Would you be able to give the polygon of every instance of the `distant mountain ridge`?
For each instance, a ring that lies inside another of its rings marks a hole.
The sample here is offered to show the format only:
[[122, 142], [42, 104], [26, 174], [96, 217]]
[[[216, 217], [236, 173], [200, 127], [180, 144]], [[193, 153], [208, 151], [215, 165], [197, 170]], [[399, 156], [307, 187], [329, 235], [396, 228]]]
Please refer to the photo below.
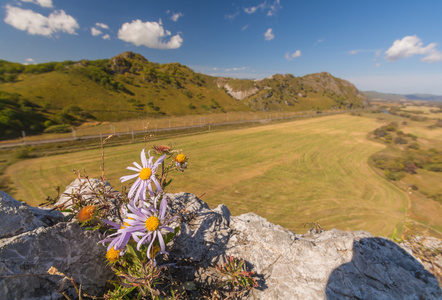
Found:
[[[20, 134], [22, 130], [37, 133], [42, 131], [67, 130], [88, 120], [107, 121], [117, 121], [125, 119], [161, 116], [167, 116], [237, 111], [296, 111], [356, 108], [368, 105], [365, 95], [349, 82], [335, 77], [326, 72], [297, 77], [290, 74], [279, 74], [260, 80], [237, 79], [211, 76], [195, 72], [186, 66], [178, 63], [159, 64], [150, 61], [141, 55], [133, 52], [124, 52], [110, 59], [55, 62], [33, 65], [26, 65], [0, 60], [0, 130], [3, 137]], [[33, 113], [39, 121], [25, 122], [20, 121], [25, 115], [28, 120], [33, 120]]]
[[424, 94], [402, 94], [384, 93], [373, 91], [365, 91], [362, 93], [364, 93], [368, 100], [382, 99], [385, 100], [415, 100], [436, 101], [442, 101], [442, 95]]

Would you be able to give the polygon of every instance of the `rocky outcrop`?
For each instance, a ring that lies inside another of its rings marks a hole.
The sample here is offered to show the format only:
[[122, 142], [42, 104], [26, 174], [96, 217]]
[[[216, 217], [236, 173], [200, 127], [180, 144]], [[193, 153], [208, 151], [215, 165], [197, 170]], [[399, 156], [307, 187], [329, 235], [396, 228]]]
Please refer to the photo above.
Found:
[[[347, 232], [334, 229], [329, 231], [311, 230], [305, 234], [297, 234], [252, 213], [232, 217], [226, 206], [221, 205], [212, 210], [207, 204], [190, 193], [169, 194], [171, 210], [181, 214], [175, 225], [180, 226], [181, 230], [169, 245], [168, 263], [172, 262], [179, 267], [173, 269], [174, 276], [183, 283], [192, 282], [196, 288], [187, 290], [189, 298], [198, 299], [200, 289], [211, 290], [219, 277], [214, 265], [224, 262], [227, 256], [231, 255], [244, 260], [248, 271], [254, 271], [258, 286], [243, 297], [250, 299], [442, 299], [442, 292], [437, 280], [414, 256], [389, 239], [375, 237], [365, 231]], [[88, 294], [100, 296], [107, 281], [112, 275], [104, 260], [105, 248], [96, 244], [102, 237], [98, 231], [86, 231], [76, 223], [59, 222], [55, 224], [32, 222], [32, 226], [25, 224], [23, 219], [43, 214], [14, 200], [4, 193], [0, 193], [0, 214], [3, 225], [17, 215], [7, 211], [30, 211], [14, 224], [24, 229], [14, 230], [12, 226], [0, 240], [0, 292], [4, 299], [61, 299], [60, 277], [47, 274], [47, 270], [52, 266], [74, 279]], [[66, 291], [74, 296], [72, 288]]]
[[40, 227], [49, 226], [63, 220], [63, 216], [60, 212], [47, 209], [42, 209], [31, 207], [16, 200], [4, 192], [0, 190], [0, 218], [1, 222], [0, 231], [0, 239], [14, 236], [26, 232], [31, 231]]
[[109, 60], [111, 70], [117, 74], [122, 74], [127, 73], [132, 71], [135, 72], [142, 70], [142, 65], [148, 63], [148, 60], [141, 55], [130, 51], [128, 51], [118, 55], [114, 57]]
[[240, 91], [236, 91], [231, 87], [227, 84], [225, 84], [224, 87], [229, 95], [236, 99], [241, 100], [246, 98], [257, 93], [260, 90], [256, 88], [254, 88], [248, 90]]
[[103, 236], [97, 231], [86, 231], [77, 223], [58, 222], [63, 220], [63, 215], [59, 212], [30, 207], [15, 200], [5, 193], [0, 191], [0, 212], [2, 236], [0, 240], [0, 299], [65, 299], [61, 293], [64, 291], [73, 299], [77, 298], [73, 288], [58, 275], [52, 276], [46, 272], [53, 266], [61, 272], [73, 278], [77, 284], [81, 284], [82, 289], [91, 295], [97, 295], [103, 292], [108, 280], [112, 278], [113, 273], [105, 262], [105, 248], [96, 244]]
[[334, 229], [330, 231], [317, 232], [313, 230], [305, 234], [297, 234], [269, 222], [265, 219], [252, 213], [232, 217], [226, 206], [222, 205], [212, 210], [203, 202], [193, 195], [183, 193], [170, 196], [175, 209], [187, 208], [188, 218], [181, 225], [181, 232], [174, 243], [175, 247], [170, 256], [177, 262], [194, 261], [199, 263], [181, 268], [183, 278], [202, 284], [212, 284], [213, 265], [222, 261], [227, 254], [244, 260], [249, 269], [257, 273], [259, 287], [251, 291], [247, 298], [254, 299], [442, 299], [442, 292], [434, 275], [424, 269], [423, 265], [398, 245], [388, 239], [375, 237], [365, 231], [353, 232], [346, 232]]

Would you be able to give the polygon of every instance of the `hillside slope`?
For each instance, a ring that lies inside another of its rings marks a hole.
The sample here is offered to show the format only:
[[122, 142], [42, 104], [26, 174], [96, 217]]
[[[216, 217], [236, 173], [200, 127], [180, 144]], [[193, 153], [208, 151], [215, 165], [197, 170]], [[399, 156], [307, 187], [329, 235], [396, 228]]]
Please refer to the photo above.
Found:
[[385, 93], [373, 91], [363, 91], [363, 93], [367, 98], [369, 100], [390, 100], [394, 101], [405, 100], [414, 100], [435, 101], [442, 101], [442, 95], [424, 94], [397, 94]]
[[178, 63], [159, 64], [149, 61], [138, 53], [125, 52], [110, 59], [57, 62], [27, 66], [0, 60], [0, 90], [7, 96], [0, 98], [0, 117], [2, 129], [17, 135], [22, 130], [30, 131], [26, 126], [18, 127], [10, 122], [16, 115], [4, 111], [3, 101], [17, 99], [17, 94], [31, 104], [32, 109], [45, 116], [45, 120], [33, 127], [35, 133], [44, 129], [51, 131], [54, 126], [59, 126], [54, 130], [66, 130], [87, 120], [112, 121], [150, 116], [199, 114], [203, 113], [235, 111], [290, 111], [361, 107], [367, 104], [365, 96], [350, 83], [326, 73], [311, 74], [301, 77], [295, 77], [290, 74], [282, 75], [278, 74], [262, 80], [219, 78], [197, 73], [185, 66]]

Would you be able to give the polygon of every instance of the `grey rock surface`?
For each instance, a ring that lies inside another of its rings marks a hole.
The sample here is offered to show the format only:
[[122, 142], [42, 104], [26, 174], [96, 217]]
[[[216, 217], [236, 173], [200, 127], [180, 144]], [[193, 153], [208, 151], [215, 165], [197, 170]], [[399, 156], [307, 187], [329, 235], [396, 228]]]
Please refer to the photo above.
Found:
[[[442, 299], [442, 292], [435, 277], [412, 255], [397, 244], [387, 239], [375, 237], [365, 231], [347, 232], [334, 229], [329, 231], [310, 230], [307, 234], [297, 234], [252, 213], [233, 217], [226, 206], [221, 205], [212, 210], [209, 206], [194, 195], [186, 193], [169, 194], [171, 211], [180, 212], [181, 218], [173, 224], [182, 228], [169, 246], [169, 261], [177, 264], [176, 273], [180, 279], [210, 290], [216, 283], [218, 276], [215, 265], [224, 262], [228, 254], [244, 260], [248, 271], [254, 271], [259, 286], [248, 293], [244, 298], [253, 299]], [[0, 242], [0, 299], [62, 299], [59, 289], [61, 277], [47, 274], [47, 270], [52, 266], [71, 277], [91, 295], [101, 296], [106, 283], [114, 275], [105, 262], [105, 248], [96, 243], [103, 238], [99, 232], [86, 231], [74, 222], [53, 224], [54, 220], [47, 221], [47, 211], [29, 207], [13, 199], [5, 193], [0, 193], [1, 235]], [[75, 299], [75, 294], [71, 287], [67, 293]], [[431, 240], [432, 245], [438, 245], [439, 240]], [[87, 196], [93, 197], [92, 193], [86, 191]], [[16, 222], [10, 227], [8, 222]], [[70, 193], [78, 192], [74, 188]]]
[[69, 223], [61, 222], [51, 226], [43, 221], [45, 216], [53, 216], [47, 211], [25, 206], [8, 195], [1, 192], [1, 228], [9, 228], [0, 240], [0, 299], [65, 299], [60, 292], [66, 290], [67, 294], [75, 299], [76, 295], [72, 287], [67, 283], [63, 289], [61, 285], [62, 276], [51, 276], [47, 272], [52, 265], [61, 272], [73, 278], [77, 284], [82, 284], [82, 288], [87, 292], [93, 295], [100, 294], [113, 273], [106, 265], [105, 259], [106, 249], [96, 243], [103, 238], [99, 232], [86, 231], [76, 223]]
[[0, 231], [0, 238], [11, 237], [15, 235], [33, 230], [40, 227], [49, 226], [63, 220], [63, 215], [58, 211], [53, 211], [46, 209], [41, 209], [29, 206], [14, 199], [10, 195], [0, 190], [0, 218], [1, 222]]
[[250, 271], [256, 271], [259, 286], [246, 296], [251, 299], [442, 299], [442, 292], [435, 276], [424, 269], [423, 265], [398, 245], [387, 239], [374, 237], [369, 233], [363, 231], [355, 232], [346, 232], [334, 229], [329, 231], [318, 232], [312, 230], [306, 234], [298, 235], [250, 212], [233, 218], [223, 204], [212, 210], [203, 202], [191, 194], [182, 193], [169, 196], [172, 200], [172, 207], [175, 211], [186, 209], [187, 213], [179, 235], [173, 244], [170, 258], [180, 264], [190, 260], [197, 264], [189, 264], [181, 269], [185, 279], [208, 285], [214, 283], [210, 281], [213, 263], [222, 262], [226, 256], [231, 255], [244, 260]]
[[109, 192], [114, 191], [108, 182], [103, 183], [100, 179], [86, 179], [80, 178], [82, 179], [77, 179], [67, 186], [65, 190], [61, 195], [55, 206], [59, 206], [68, 207], [72, 204], [72, 198], [75, 197], [84, 201], [96, 199], [98, 191], [104, 187], [105, 191]]
[[[60, 195], [59, 199], [54, 206], [63, 209], [68, 209], [72, 208], [73, 200], [80, 201], [84, 204], [91, 205], [96, 205], [102, 203], [106, 203], [108, 206], [110, 219], [115, 222], [121, 222], [121, 213], [118, 208], [119, 198], [121, 194], [113, 189], [109, 182], [104, 182], [98, 179], [94, 179], [92, 178], [88, 179], [80, 178], [82, 179], [77, 179], [67, 186], [64, 192]], [[70, 214], [69, 212], [62, 212], [66, 216]]]

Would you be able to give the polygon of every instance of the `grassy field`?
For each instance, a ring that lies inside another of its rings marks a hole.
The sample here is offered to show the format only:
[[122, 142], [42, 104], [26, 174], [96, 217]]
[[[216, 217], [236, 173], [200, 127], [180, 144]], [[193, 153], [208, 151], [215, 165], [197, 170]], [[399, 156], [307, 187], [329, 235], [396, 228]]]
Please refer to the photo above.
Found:
[[[382, 125], [376, 119], [344, 115], [337, 115], [278, 124], [177, 138], [172, 141], [166, 140], [155, 144], [172, 144], [177, 149], [183, 149], [185, 154], [189, 156], [189, 167], [186, 172], [173, 174], [175, 179], [169, 192], [184, 191], [194, 193], [208, 203], [212, 208], [222, 203], [226, 204], [234, 215], [253, 211], [273, 222], [300, 233], [307, 231], [304, 222], [319, 222], [325, 229], [338, 228], [344, 230], [366, 230], [376, 235], [390, 236], [395, 228], [401, 229], [406, 219], [406, 213], [410, 200], [403, 191], [378, 175], [367, 163], [369, 156], [385, 147], [366, 139], [366, 133]], [[35, 206], [49, 195], [55, 195], [54, 188], [59, 185], [63, 188], [76, 178], [71, 170], [85, 168], [90, 176], [98, 178], [100, 174], [100, 149], [27, 160], [13, 165], [6, 170], [6, 174], [14, 183], [17, 192], [14, 196]], [[106, 148], [106, 176], [117, 189], [122, 188], [117, 178], [129, 174], [125, 167], [138, 160], [143, 143]]]
[[431, 118], [438, 119], [442, 118], [442, 112], [435, 112], [439, 109], [438, 107], [424, 106], [419, 106], [409, 105], [404, 108], [400, 109], [406, 112], [412, 112], [410, 113], [417, 112], [421, 112], [417, 115], [422, 115], [422, 116]]

